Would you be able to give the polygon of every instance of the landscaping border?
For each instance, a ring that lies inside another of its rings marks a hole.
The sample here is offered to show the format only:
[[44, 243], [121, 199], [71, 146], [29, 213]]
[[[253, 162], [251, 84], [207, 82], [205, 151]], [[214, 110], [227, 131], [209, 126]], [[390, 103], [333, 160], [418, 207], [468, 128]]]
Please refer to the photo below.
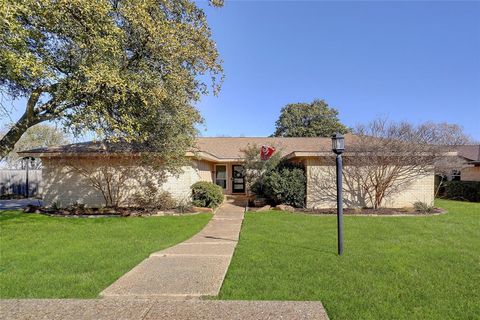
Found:
[[[424, 213], [399, 213], [385, 214], [365, 213], [361, 214], [355, 213], [345, 213], [344, 211], [344, 216], [367, 217], [418, 217], [439, 216], [448, 213], [448, 210], [441, 208], [437, 208], [440, 212]], [[284, 210], [280, 210], [273, 208], [266, 210], [250, 210], [245, 212], [261, 213], [272, 212], [270, 211], [285, 212], [295, 214], [301, 214], [309, 216], [336, 216], [336, 213], [332, 212], [333, 213], [323, 213], [311, 212], [302, 210], [288, 211]]]

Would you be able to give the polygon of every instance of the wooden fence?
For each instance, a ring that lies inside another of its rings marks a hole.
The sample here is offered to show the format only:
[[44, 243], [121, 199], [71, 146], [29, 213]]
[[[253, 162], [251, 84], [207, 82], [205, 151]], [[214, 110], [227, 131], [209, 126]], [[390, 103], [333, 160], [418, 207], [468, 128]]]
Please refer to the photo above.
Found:
[[[10, 194], [26, 196], [27, 194], [27, 170], [15, 169], [0, 169], [0, 196]], [[41, 181], [42, 179], [41, 170], [28, 170], [28, 195], [31, 197], [41, 196]]]

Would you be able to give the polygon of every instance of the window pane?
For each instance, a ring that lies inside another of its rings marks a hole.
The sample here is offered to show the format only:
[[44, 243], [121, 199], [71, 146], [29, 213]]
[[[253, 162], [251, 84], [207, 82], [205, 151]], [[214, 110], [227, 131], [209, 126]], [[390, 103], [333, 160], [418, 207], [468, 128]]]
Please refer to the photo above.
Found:
[[220, 186], [224, 189], [226, 189], [226, 180], [218, 180], [217, 178], [216, 183], [216, 184]]
[[216, 169], [216, 179], [226, 179], [226, 167], [224, 166], [217, 166]]
[[227, 188], [227, 181], [226, 166], [222, 166], [216, 166], [215, 183], [225, 189]]

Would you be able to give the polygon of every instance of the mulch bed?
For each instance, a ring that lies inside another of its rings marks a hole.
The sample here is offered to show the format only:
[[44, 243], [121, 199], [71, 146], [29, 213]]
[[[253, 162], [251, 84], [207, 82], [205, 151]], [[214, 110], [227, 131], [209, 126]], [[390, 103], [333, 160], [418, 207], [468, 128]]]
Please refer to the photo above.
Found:
[[[416, 216], [437, 215], [447, 212], [441, 208], [434, 208], [430, 211], [418, 211], [412, 208], [381, 208], [377, 209], [367, 208], [361, 208], [353, 209], [343, 208], [344, 215], [357, 216]], [[290, 206], [282, 205], [272, 207], [269, 205], [261, 207], [249, 207], [247, 211], [260, 213], [262, 212], [266, 212], [272, 209], [288, 212], [315, 215], [337, 215], [336, 208], [316, 209], [309, 209], [295, 208]]]
[[[369, 208], [362, 208], [360, 209], [344, 209], [343, 211], [344, 215], [375, 216], [395, 216], [416, 215], [423, 216], [425, 215], [440, 214], [445, 212], [442, 208], [435, 208], [428, 212], [422, 211], [417, 211], [412, 208], [381, 208], [377, 209]], [[335, 208], [331, 208], [327, 209], [298, 209], [294, 212], [299, 212], [307, 214], [326, 215], [336, 215], [337, 213]]]
[[171, 210], [165, 211], [136, 208], [77, 208], [79, 207], [56, 209], [41, 207], [32, 205], [28, 205], [23, 211], [27, 213], [37, 213], [51, 216], [72, 217], [118, 217], [141, 216], [151, 216], [184, 215], [194, 214], [198, 212], [190, 208], [190, 209], [182, 211], [178, 210]]

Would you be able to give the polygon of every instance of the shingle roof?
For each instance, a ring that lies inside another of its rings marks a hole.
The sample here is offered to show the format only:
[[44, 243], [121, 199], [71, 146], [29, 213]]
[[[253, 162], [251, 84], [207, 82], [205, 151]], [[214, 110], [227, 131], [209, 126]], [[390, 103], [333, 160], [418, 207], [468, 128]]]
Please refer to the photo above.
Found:
[[88, 141], [90, 142], [85, 142], [55, 146], [32, 149], [19, 152], [21, 154], [25, 153], [32, 154], [43, 154], [70, 153], [74, 154], [103, 153], [110, 153], [139, 152], [142, 148], [138, 145], [126, 143], [107, 143], [99, 141]]
[[[331, 138], [310, 137], [306, 138], [274, 137], [198, 137], [195, 151], [199, 151], [207, 153], [219, 159], [235, 159], [242, 158], [243, 154], [242, 151], [250, 145], [268, 145], [274, 147], [284, 155], [287, 155], [294, 152], [331, 152]], [[123, 143], [85, 142], [72, 144], [28, 150], [20, 153], [27, 154], [79, 154], [112, 153], [131, 153], [140, 152], [142, 148], [138, 145]], [[350, 134], [345, 134], [345, 142], [347, 146], [356, 138]]]
[[461, 146], [457, 146], [456, 148], [457, 153], [458, 151], [458, 155], [463, 157], [471, 161], [480, 161], [480, 145], [463, 145]]
[[211, 154], [218, 158], [223, 159], [241, 158], [243, 155], [242, 151], [249, 146], [257, 145], [258, 146], [266, 145], [275, 147], [277, 151], [285, 155], [295, 152], [310, 152], [331, 151], [331, 138], [297, 138], [275, 137], [212, 137], [210, 138], [198, 138], [197, 143], [198, 150]]

